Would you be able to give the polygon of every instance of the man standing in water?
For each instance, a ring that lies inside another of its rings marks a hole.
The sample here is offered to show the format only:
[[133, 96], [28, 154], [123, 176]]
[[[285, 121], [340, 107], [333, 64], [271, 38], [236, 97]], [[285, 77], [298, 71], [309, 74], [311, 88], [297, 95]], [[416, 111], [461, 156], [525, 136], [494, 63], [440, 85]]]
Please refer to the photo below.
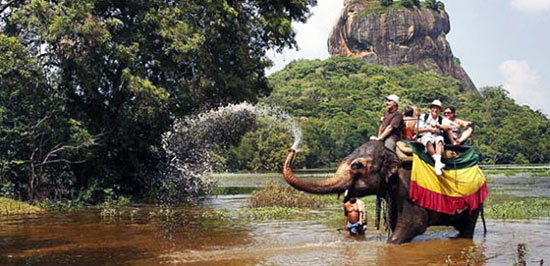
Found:
[[375, 140], [383, 141], [385, 147], [395, 152], [396, 143], [400, 138], [402, 129], [403, 121], [403, 115], [398, 109], [399, 97], [393, 94], [386, 97], [386, 104], [387, 110], [382, 119], [382, 122], [379, 128], [378, 137], [371, 136], [370, 139]]
[[363, 234], [366, 229], [366, 219], [365, 206], [364, 202], [354, 197], [348, 197], [346, 196], [344, 200], [344, 229], [349, 231], [351, 235], [356, 235]]

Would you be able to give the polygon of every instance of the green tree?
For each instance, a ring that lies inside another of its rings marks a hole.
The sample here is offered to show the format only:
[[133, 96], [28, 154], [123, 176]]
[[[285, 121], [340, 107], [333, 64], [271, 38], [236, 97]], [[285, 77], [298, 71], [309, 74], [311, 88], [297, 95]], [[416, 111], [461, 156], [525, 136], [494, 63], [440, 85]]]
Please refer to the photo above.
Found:
[[75, 163], [84, 161], [87, 157], [86, 152], [81, 152], [95, 144], [95, 140], [82, 126], [81, 122], [70, 118], [65, 114], [66, 98], [56, 89], [45, 82], [44, 73], [37, 67], [36, 60], [28, 55], [27, 50], [16, 38], [0, 34], [0, 77], [2, 81], [0, 85], [0, 150], [0, 182], [14, 185], [16, 197], [30, 200], [48, 197], [62, 197], [72, 193], [70, 189], [70, 184], [75, 182], [75, 177], [69, 166]]
[[390, 6], [393, 4], [393, 0], [380, 0], [380, 4], [385, 7]]
[[437, 1], [438, 10], [444, 10], [445, 8], [445, 6], [443, 2], [439, 1]]
[[415, 1], [413, 0], [401, 0], [401, 5], [407, 8], [411, 8], [415, 5]]
[[[35, 0], [31, 1], [10, 1], [3, 5], [0, 26], [4, 35], [17, 38], [25, 47], [37, 68], [46, 71], [41, 78], [58, 91], [64, 102], [62, 113], [75, 121], [87, 133], [101, 136], [100, 145], [92, 147], [85, 162], [71, 165], [69, 170], [77, 176], [75, 187], [84, 188], [95, 186], [99, 188], [114, 188], [119, 192], [138, 195], [146, 194], [162, 157], [161, 134], [167, 130], [174, 119], [199, 110], [234, 102], [248, 101], [255, 102], [257, 97], [268, 95], [270, 91], [263, 69], [271, 64], [264, 54], [267, 49], [281, 50], [286, 47], [295, 48], [294, 32], [291, 25], [292, 21], [304, 22], [308, 18], [310, 6], [317, 4], [315, 0], [284, 1], [261, 0], [229, 1], [224, 0], [200, 1], [114, 1], [70, 0], [62, 1]], [[58, 131], [69, 132], [70, 124], [65, 124]], [[34, 100], [28, 104], [36, 105]]]
[[430, 9], [437, 11], [438, 11], [439, 7], [437, 2], [439, 1], [435, 0], [426, 0], [425, 2], [427, 7]]

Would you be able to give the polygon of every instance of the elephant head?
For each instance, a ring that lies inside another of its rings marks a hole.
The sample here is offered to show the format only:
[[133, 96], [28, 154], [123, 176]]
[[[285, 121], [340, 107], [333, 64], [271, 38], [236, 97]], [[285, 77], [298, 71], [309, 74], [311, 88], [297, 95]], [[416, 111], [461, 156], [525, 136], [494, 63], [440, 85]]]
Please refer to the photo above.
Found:
[[342, 193], [347, 190], [350, 196], [355, 196], [359, 197], [376, 194], [380, 191], [381, 186], [388, 183], [388, 179], [396, 173], [400, 165], [399, 161], [395, 153], [385, 148], [381, 141], [369, 141], [358, 148], [340, 162], [336, 172], [332, 177], [322, 180], [318, 180], [302, 179], [295, 177], [292, 168], [292, 162], [295, 156], [296, 151], [290, 150], [283, 168], [283, 175], [285, 179], [292, 187], [309, 193], [320, 194]]

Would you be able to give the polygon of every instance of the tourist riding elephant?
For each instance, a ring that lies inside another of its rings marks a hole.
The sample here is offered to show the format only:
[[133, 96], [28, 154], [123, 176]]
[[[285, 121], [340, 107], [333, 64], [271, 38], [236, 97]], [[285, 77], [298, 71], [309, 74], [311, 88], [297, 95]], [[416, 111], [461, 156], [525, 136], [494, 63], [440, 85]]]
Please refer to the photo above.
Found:
[[392, 232], [387, 242], [397, 244], [411, 241], [416, 236], [424, 233], [428, 226], [435, 225], [445, 225], [452, 226], [459, 231], [458, 237], [472, 238], [479, 212], [482, 207], [472, 211], [467, 209], [458, 214], [450, 215], [429, 210], [416, 205], [409, 197], [409, 189], [411, 177], [411, 170], [401, 165], [395, 153], [385, 148], [381, 141], [368, 141], [342, 160], [334, 176], [323, 180], [313, 180], [299, 179], [295, 177], [292, 168], [292, 164], [296, 151], [291, 149], [284, 165], [283, 172], [284, 178], [293, 188], [310, 193], [319, 194], [343, 193], [348, 189], [348, 195], [358, 197], [370, 195], [377, 195], [385, 200], [389, 209], [389, 222]]

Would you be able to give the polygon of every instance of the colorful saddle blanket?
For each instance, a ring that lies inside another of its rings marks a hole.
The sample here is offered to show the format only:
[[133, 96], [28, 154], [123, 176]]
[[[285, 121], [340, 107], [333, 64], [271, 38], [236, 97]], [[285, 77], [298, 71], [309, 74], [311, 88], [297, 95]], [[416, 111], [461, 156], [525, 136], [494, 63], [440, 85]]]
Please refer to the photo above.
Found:
[[412, 201], [425, 208], [439, 212], [449, 214], [454, 214], [462, 211], [467, 208], [471, 211], [478, 208], [488, 195], [488, 191], [486, 179], [478, 164], [479, 157], [471, 148], [466, 151], [460, 156], [456, 158], [442, 160], [446, 165], [441, 176], [435, 175], [434, 163], [433, 159], [425, 152], [417, 149], [412, 145], [413, 151], [413, 159], [411, 175], [411, 181], [409, 195]]

